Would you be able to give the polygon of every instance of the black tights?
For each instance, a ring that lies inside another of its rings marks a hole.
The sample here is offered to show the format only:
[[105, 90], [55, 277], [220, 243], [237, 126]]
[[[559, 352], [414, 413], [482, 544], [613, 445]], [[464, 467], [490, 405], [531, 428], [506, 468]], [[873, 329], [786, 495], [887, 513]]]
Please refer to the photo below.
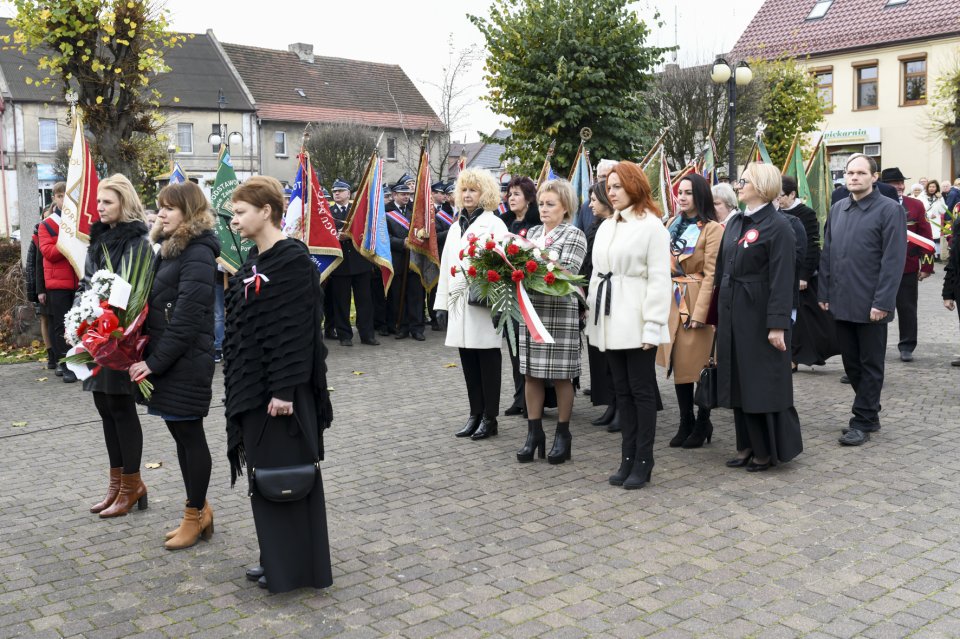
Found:
[[202, 508], [205, 502], [211, 471], [211, 458], [204, 432], [202, 418], [198, 419], [181, 421], [166, 421], [167, 426], [176, 443], [178, 460], [188, 500], [187, 506], [194, 508]]
[[93, 391], [95, 405], [102, 419], [104, 436], [111, 468], [123, 467], [123, 474], [131, 474], [139, 472], [142, 454], [143, 435], [133, 396], [125, 394], [110, 394]]
[[[675, 384], [676, 393], [678, 401], [678, 407], [681, 415], [694, 413], [694, 382], [679, 384]], [[702, 406], [698, 406], [698, 414], [703, 419], [709, 419], [711, 410]]]

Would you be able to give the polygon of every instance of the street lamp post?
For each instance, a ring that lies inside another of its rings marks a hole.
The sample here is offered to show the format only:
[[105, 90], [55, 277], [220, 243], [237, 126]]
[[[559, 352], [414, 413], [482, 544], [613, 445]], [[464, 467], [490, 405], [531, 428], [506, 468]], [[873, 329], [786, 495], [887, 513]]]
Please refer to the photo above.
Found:
[[728, 99], [728, 123], [729, 131], [728, 154], [728, 178], [731, 183], [735, 180], [737, 167], [735, 146], [736, 142], [735, 126], [736, 121], [737, 86], [745, 87], [753, 80], [753, 73], [748, 64], [744, 61], [739, 62], [733, 70], [723, 57], [717, 57], [711, 72], [711, 78], [714, 83], [727, 85]]
[[227, 101], [221, 87], [218, 91], [217, 103], [218, 105], [218, 126], [217, 133], [211, 134], [208, 138], [208, 142], [212, 145], [218, 147], [218, 151], [224, 140], [224, 131], [222, 121], [222, 110]]

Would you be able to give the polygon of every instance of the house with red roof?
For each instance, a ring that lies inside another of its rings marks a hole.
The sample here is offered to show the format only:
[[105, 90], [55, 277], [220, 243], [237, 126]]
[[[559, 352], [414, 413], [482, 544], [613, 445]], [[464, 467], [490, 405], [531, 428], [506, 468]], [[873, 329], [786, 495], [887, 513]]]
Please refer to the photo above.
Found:
[[957, 178], [960, 167], [960, 149], [952, 149], [946, 138], [932, 133], [929, 97], [940, 77], [955, 70], [960, 62], [960, 4], [955, 0], [766, 0], [737, 42], [730, 56], [733, 60], [774, 59], [783, 56], [795, 58], [815, 74], [824, 107], [824, 135], [835, 177], [841, 175], [847, 158], [854, 153], [864, 153], [875, 158], [882, 167], [898, 166], [912, 183], [923, 177], [931, 179]]

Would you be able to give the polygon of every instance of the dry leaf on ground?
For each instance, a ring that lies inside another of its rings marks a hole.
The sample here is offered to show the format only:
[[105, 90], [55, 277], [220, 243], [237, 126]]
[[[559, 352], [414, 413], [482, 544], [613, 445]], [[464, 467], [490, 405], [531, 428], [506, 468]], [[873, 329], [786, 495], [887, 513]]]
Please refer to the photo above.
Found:
[[149, 462], [144, 465], [148, 469], [157, 469], [162, 467], [162, 462]]

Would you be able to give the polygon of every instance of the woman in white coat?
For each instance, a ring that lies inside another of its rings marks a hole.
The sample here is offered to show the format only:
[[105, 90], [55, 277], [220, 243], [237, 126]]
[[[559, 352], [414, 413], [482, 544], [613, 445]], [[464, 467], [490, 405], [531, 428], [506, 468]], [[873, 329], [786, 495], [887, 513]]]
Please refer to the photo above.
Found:
[[489, 307], [469, 304], [464, 271], [469, 265], [460, 256], [462, 251], [464, 256], [469, 245], [468, 236], [503, 238], [508, 232], [506, 225], [495, 213], [500, 200], [499, 184], [488, 171], [469, 169], [460, 173], [455, 186], [456, 209], [460, 211], [458, 221], [450, 227], [441, 260], [441, 265], [435, 305], [439, 324], [447, 326], [445, 345], [459, 350], [470, 406], [469, 418], [455, 436], [480, 440], [497, 434], [497, 421], [501, 384], [501, 337], [495, 329]]
[[652, 198], [649, 182], [638, 165], [624, 161], [617, 164], [607, 178], [607, 194], [615, 209], [614, 214], [600, 225], [595, 237], [593, 249], [593, 272], [589, 288], [590, 296], [586, 330], [590, 343], [605, 353], [610, 368], [620, 419], [622, 438], [621, 466], [609, 479], [610, 484], [630, 489], [642, 488], [650, 479], [653, 463], [653, 449], [659, 393], [656, 380], [655, 363], [658, 345], [669, 342], [668, 322], [671, 302], [670, 237], [661, 220], [661, 212]]

